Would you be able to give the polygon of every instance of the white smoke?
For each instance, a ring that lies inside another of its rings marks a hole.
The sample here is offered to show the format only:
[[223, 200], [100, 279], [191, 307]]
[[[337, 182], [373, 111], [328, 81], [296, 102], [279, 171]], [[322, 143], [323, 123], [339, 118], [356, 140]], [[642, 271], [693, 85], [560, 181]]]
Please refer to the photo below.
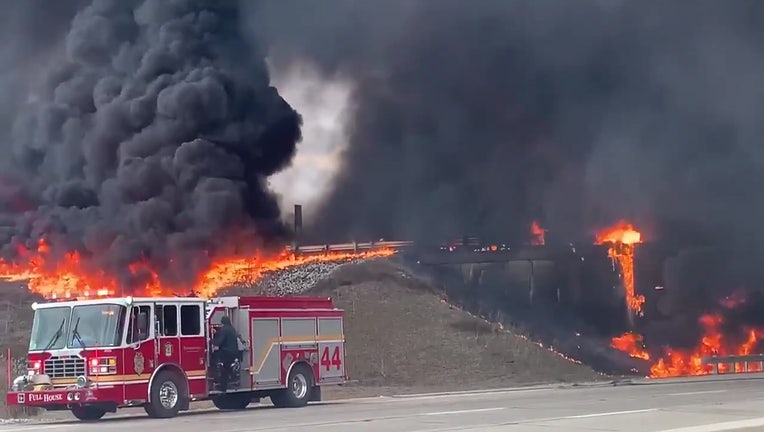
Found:
[[350, 82], [338, 76], [329, 78], [321, 74], [307, 62], [295, 62], [281, 70], [271, 67], [272, 81], [282, 95], [303, 117], [303, 140], [298, 146], [297, 153], [290, 167], [269, 178], [272, 189], [281, 196], [281, 209], [288, 212], [293, 204], [304, 204], [309, 213], [310, 204], [320, 200], [329, 189], [334, 175], [339, 169], [341, 154], [347, 145], [345, 130], [351, 90]]

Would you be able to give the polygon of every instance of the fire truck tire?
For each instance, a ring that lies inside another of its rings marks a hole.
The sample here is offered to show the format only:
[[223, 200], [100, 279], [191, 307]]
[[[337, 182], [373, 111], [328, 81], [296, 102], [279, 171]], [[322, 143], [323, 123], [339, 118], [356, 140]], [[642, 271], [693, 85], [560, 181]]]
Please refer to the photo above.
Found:
[[145, 412], [152, 418], [171, 418], [177, 416], [180, 410], [182, 398], [187, 397], [183, 394], [186, 388], [181, 378], [178, 374], [171, 371], [160, 371], [154, 378], [150, 392], [150, 398], [151, 402], [145, 405]]
[[71, 408], [72, 414], [78, 419], [82, 421], [97, 421], [101, 419], [105, 414], [107, 410], [94, 406], [76, 406]]
[[287, 388], [275, 392], [271, 394], [270, 398], [275, 407], [282, 408], [297, 408], [306, 406], [309, 402], [314, 384], [314, 379], [312, 371], [306, 364], [297, 364], [292, 369], [287, 380]]

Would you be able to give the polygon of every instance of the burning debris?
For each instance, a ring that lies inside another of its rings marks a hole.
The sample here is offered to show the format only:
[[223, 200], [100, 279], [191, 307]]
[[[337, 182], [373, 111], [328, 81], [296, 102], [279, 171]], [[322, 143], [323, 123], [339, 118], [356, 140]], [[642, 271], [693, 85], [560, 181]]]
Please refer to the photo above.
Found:
[[[741, 328], [731, 329], [724, 329], [725, 317], [720, 313], [711, 313], [702, 315], [697, 321], [702, 331], [702, 335], [696, 346], [690, 349], [680, 349], [668, 347], [660, 347], [656, 350], [650, 350], [645, 344], [641, 335], [633, 333], [626, 333], [621, 336], [613, 338], [611, 347], [627, 353], [632, 357], [653, 361], [650, 371], [650, 377], [656, 378], [705, 375], [712, 373], [713, 365], [704, 363], [702, 359], [711, 357], [744, 356], [754, 354], [760, 340], [764, 335], [764, 330], [745, 326]], [[732, 368], [726, 364], [719, 364], [719, 372], [762, 372], [762, 367], [757, 363], [752, 363], [746, 366], [742, 361], [734, 364]], [[650, 353], [655, 351], [659, 353], [655, 357]]]
[[[713, 364], [704, 364], [703, 358], [717, 356], [748, 355], [753, 354], [759, 340], [764, 334], [764, 330], [748, 326], [726, 329], [724, 325], [726, 320], [725, 313], [733, 313], [740, 305], [745, 303], [745, 297], [740, 291], [718, 301], [722, 311], [702, 314], [697, 321], [701, 334], [696, 346], [688, 349], [674, 348], [669, 346], [651, 347], [641, 334], [634, 332], [628, 332], [611, 339], [611, 347], [628, 354], [633, 358], [651, 361], [650, 378], [702, 375], [713, 372]], [[644, 317], [645, 296], [635, 293], [634, 257], [635, 246], [642, 242], [641, 233], [630, 223], [622, 221], [615, 225], [599, 232], [596, 239], [597, 244], [609, 244], [608, 255], [619, 263], [627, 305], [629, 312]], [[719, 367], [719, 372], [761, 371], [760, 365], [745, 366], [741, 363], [734, 365], [733, 370], [724, 364]]]
[[634, 226], [624, 221], [621, 221], [616, 224], [599, 232], [596, 237], [596, 244], [610, 244], [608, 255], [618, 262], [622, 276], [627, 305], [630, 311], [639, 315], [643, 314], [642, 307], [645, 301], [644, 296], [636, 294], [634, 280], [634, 249], [635, 245], [641, 242], [641, 233], [636, 230]]
[[547, 230], [541, 227], [538, 221], [533, 220], [531, 223], [530, 231], [532, 236], [531, 241], [531, 245], [545, 245], [545, 237]]

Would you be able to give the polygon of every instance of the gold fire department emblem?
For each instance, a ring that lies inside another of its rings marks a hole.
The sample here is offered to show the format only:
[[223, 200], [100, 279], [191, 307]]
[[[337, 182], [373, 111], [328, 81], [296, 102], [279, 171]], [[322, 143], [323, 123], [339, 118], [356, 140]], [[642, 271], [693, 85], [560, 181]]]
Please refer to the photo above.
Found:
[[136, 352], [134, 359], [134, 369], [137, 375], [141, 375], [144, 370], [144, 358], [141, 352]]
[[165, 355], [166, 357], [170, 357], [172, 355], [173, 351], [173, 347], [172, 343], [169, 342], [165, 344]]

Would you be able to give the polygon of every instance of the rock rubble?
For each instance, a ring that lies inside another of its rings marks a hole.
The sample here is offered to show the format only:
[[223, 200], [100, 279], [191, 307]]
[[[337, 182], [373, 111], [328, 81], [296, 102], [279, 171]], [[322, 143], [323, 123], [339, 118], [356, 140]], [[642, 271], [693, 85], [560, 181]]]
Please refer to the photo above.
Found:
[[320, 281], [328, 277], [339, 268], [346, 265], [371, 260], [368, 258], [360, 258], [358, 259], [329, 262], [315, 262], [298, 265], [281, 270], [268, 273], [258, 280], [253, 282], [243, 282], [235, 287], [239, 290], [246, 290], [258, 295], [275, 295], [280, 296], [301, 295], [313, 287]]

